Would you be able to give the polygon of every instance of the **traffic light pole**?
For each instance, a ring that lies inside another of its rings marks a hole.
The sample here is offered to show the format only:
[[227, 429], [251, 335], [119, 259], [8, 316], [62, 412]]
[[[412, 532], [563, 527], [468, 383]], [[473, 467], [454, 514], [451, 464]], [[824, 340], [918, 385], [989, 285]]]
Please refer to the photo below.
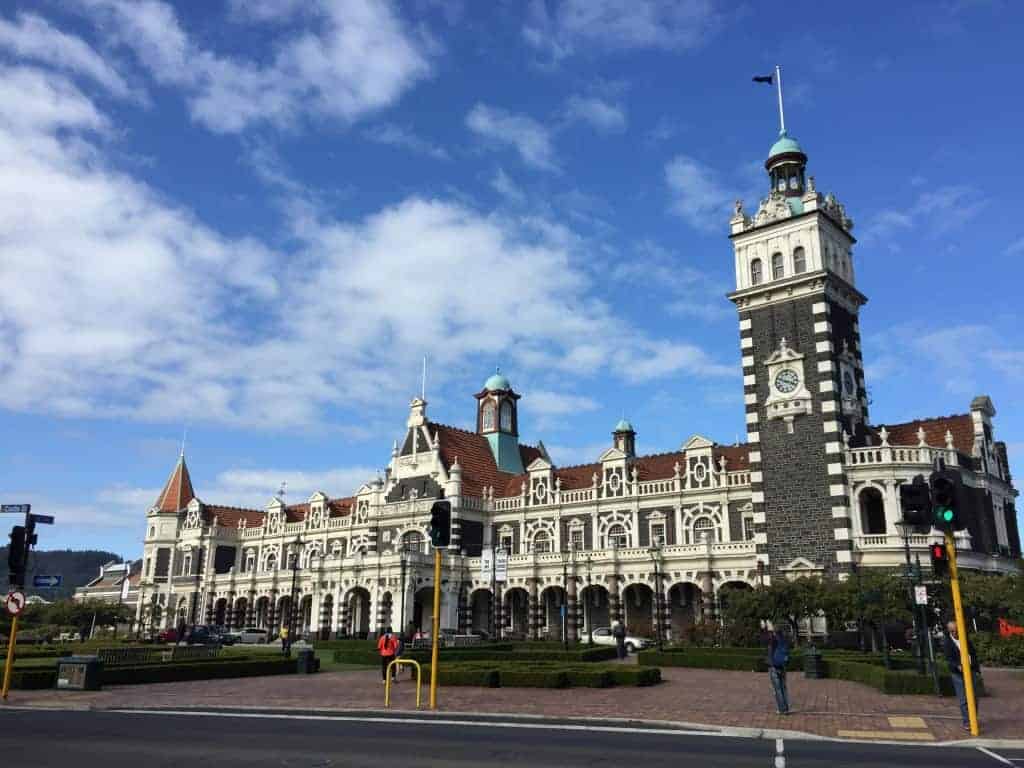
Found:
[[970, 733], [974, 736], [978, 736], [979, 732], [973, 676], [970, 657], [967, 630], [963, 609], [959, 581], [954, 536], [952, 532], [946, 531], [945, 538], [950, 566], [951, 585], [954, 607], [965, 693], [968, 706]]
[[18, 624], [18, 615], [14, 615], [12, 621], [11, 632], [8, 643], [5, 668], [3, 677], [2, 692], [2, 700], [7, 701], [11, 676], [13, 666], [14, 654]]
[[441, 591], [441, 576], [442, 554], [441, 548], [434, 546], [434, 583], [432, 629], [431, 636], [432, 643], [431, 660], [431, 678], [429, 696], [429, 705], [431, 710], [437, 710], [437, 691], [439, 676], [439, 646]]

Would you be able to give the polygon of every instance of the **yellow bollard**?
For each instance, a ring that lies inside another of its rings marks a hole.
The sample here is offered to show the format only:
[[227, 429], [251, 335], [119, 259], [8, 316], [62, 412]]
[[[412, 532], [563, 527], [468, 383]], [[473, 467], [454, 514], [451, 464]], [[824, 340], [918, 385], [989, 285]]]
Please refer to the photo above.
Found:
[[390, 708], [391, 671], [396, 665], [400, 666], [404, 664], [411, 665], [415, 667], [417, 679], [416, 692], [416, 708], [420, 710], [421, 704], [421, 668], [419, 663], [411, 659], [397, 659], [389, 663], [386, 670], [385, 689], [385, 707]]

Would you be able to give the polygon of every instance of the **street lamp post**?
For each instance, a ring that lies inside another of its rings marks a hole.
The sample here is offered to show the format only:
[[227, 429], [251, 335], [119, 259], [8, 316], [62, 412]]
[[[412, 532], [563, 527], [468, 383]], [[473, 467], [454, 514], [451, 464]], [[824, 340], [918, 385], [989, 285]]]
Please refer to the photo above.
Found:
[[407, 583], [406, 579], [407, 573], [407, 552], [404, 544], [400, 551], [401, 595], [400, 609], [401, 613], [401, 625], [399, 628], [400, 636], [405, 640], [409, 640], [406, 637], [406, 599]]
[[561, 555], [563, 570], [563, 598], [561, 608], [561, 623], [563, 646], [566, 651], [568, 651], [567, 622], [567, 614], [568, 610], [567, 601], [567, 581], [568, 577], [567, 568], [568, 564], [566, 555], [569, 554], [563, 549]]
[[[593, 646], [593, 628], [591, 619], [590, 598], [588, 594], [588, 599], [584, 600], [585, 617], [588, 631], [588, 645]], [[592, 558], [589, 552], [586, 556], [585, 561], [587, 572], [587, 584], [592, 590]]]
[[905, 576], [907, 583], [909, 607], [912, 615], [916, 639], [918, 666], [919, 674], [926, 674], [925, 651], [919, 619], [919, 613], [916, 607], [913, 572], [910, 553], [909, 540], [911, 526], [901, 521], [896, 524], [900, 531], [904, 542], [905, 564]]
[[659, 651], [663, 651], [663, 632], [662, 621], [663, 613], [662, 602], [661, 571], [659, 567], [659, 562], [661, 554], [661, 545], [657, 542], [648, 549], [650, 555], [654, 566], [655, 580], [655, 608], [656, 616], [655, 620], [658, 646]]
[[288, 631], [287, 636], [282, 643], [282, 649], [283, 655], [290, 657], [290, 651], [294, 633], [295, 632], [296, 604], [297, 575], [299, 568], [299, 557], [301, 542], [299, 536], [293, 541], [294, 551], [291, 567], [292, 573], [292, 579], [289, 600], [289, 608]]

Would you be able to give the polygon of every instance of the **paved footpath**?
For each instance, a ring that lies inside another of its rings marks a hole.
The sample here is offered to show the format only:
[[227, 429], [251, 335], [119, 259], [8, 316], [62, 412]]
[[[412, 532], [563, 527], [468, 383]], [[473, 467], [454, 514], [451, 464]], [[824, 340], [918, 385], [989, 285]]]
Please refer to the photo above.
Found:
[[[928, 742], [971, 738], [961, 729], [958, 708], [954, 699], [929, 696], [887, 696], [864, 685], [840, 680], [806, 680], [802, 674], [789, 674], [789, 685], [793, 714], [787, 717], [776, 715], [767, 674], [696, 669], [663, 668], [664, 684], [647, 688], [563, 689], [449, 687], [440, 689], [439, 708], [442, 712], [522, 714], [551, 717], [624, 718], [803, 732], [822, 736]], [[370, 710], [383, 708], [384, 692], [378, 671], [357, 670], [304, 676], [296, 675], [109, 687], [97, 692], [11, 691], [11, 705], [115, 709], [142, 707], [259, 707], [302, 710]], [[1018, 740], [1024, 736], [1024, 675], [1018, 672], [987, 670], [984, 677], [991, 696], [981, 699], [981, 738]], [[393, 690], [392, 707], [397, 710], [415, 709], [414, 684], [405, 676]], [[422, 693], [426, 707], [427, 688]]]

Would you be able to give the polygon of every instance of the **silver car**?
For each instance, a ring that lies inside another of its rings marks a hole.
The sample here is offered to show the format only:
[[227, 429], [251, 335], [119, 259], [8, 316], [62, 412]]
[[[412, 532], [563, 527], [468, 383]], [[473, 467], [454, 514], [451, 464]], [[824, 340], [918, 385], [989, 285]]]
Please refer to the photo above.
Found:
[[[640, 637], [627, 633], [625, 640], [625, 649], [630, 653], [650, 647], [654, 645], [654, 641], [650, 638]], [[616, 640], [612, 633], [611, 627], [601, 627], [593, 629], [593, 642], [598, 645], [616, 645]]]
[[252, 627], [248, 627], [242, 629], [237, 632], [237, 642], [243, 644], [266, 644], [269, 640], [269, 633], [267, 629]]

